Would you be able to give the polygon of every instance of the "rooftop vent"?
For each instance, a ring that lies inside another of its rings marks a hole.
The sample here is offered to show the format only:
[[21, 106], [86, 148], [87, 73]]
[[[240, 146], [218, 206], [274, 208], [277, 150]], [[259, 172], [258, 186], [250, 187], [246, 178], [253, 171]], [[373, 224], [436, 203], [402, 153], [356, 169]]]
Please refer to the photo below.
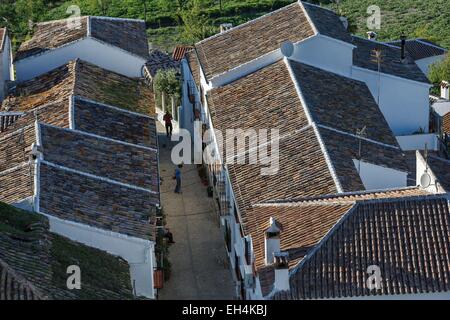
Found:
[[265, 232], [265, 261], [266, 265], [271, 265], [274, 260], [274, 254], [280, 251], [280, 241], [281, 227], [273, 217], [271, 217], [269, 223], [269, 228]]
[[401, 38], [401, 59], [403, 62], [406, 58], [406, 37], [405, 35], [401, 35], [400, 40]]
[[367, 35], [368, 39], [373, 41], [377, 39], [377, 33], [373, 31], [369, 31], [368, 33], [367, 31]]
[[288, 252], [278, 252], [274, 254], [275, 279], [274, 282], [274, 289], [277, 291], [290, 291], [289, 276], [289, 256]]
[[220, 27], [220, 33], [226, 32], [227, 31], [233, 28], [233, 24], [231, 23], [223, 23], [225, 24], [221, 24]]
[[441, 84], [441, 98], [448, 100], [450, 100], [450, 86], [449, 82], [445, 81], [442, 81]]

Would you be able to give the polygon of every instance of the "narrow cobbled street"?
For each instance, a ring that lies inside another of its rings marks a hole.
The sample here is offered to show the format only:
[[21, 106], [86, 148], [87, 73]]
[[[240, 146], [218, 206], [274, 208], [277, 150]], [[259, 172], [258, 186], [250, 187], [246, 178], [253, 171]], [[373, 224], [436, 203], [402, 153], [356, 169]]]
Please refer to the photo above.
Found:
[[175, 243], [170, 246], [169, 259], [171, 263], [171, 277], [165, 284], [159, 295], [159, 299], [164, 300], [174, 299], [178, 300], [233, 299], [235, 295], [234, 286], [226, 255], [226, 251], [223, 237], [219, 228], [219, 220], [215, 212], [212, 198], [208, 198], [206, 188], [201, 182], [196, 165], [185, 165], [182, 169], [182, 194], [174, 193], [176, 183], [173, 179], [175, 167], [170, 158], [171, 151], [162, 127], [158, 124], [160, 148], [160, 172], [163, 181], [161, 187], [161, 198], [164, 212], [167, 217], [167, 226], [173, 234]]

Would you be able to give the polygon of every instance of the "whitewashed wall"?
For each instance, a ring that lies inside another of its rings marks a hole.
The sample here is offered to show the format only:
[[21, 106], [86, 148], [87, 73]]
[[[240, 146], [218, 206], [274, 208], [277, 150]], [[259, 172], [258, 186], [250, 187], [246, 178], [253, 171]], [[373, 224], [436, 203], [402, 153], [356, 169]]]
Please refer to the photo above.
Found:
[[91, 38], [84, 39], [50, 51], [23, 59], [15, 62], [17, 81], [22, 82], [28, 80], [45, 73], [78, 58], [108, 70], [130, 77], [142, 77], [142, 69], [145, 63], [145, 59], [131, 54], [123, 50], [103, 43]]
[[361, 161], [354, 159], [354, 164], [357, 169], [359, 168], [359, 162], [360, 164], [360, 176], [365, 188], [367, 191], [380, 190], [394, 188], [407, 187], [407, 177], [408, 173], [396, 170], [390, 168], [384, 167]]
[[353, 63], [353, 50], [354, 46], [343, 42], [320, 35], [318, 35], [296, 44], [293, 56], [290, 59], [305, 63], [322, 69], [331, 72], [350, 77]]
[[[446, 193], [446, 190], [438, 183], [438, 180], [434, 174], [429, 168], [427, 170], [427, 165], [425, 160], [421, 154], [419, 153], [421, 152], [416, 152], [416, 178], [417, 184], [420, 184], [422, 175], [426, 173], [431, 177], [431, 181], [430, 186], [426, 188], [426, 191], [436, 194]], [[450, 195], [450, 190], [447, 191]]]
[[11, 43], [10, 38], [6, 35], [4, 48], [0, 58], [0, 102], [3, 100], [6, 94], [5, 89], [5, 82], [9, 80], [14, 80], [14, 71], [12, 65], [12, 58]]
[[57, 218], [48, 214], [42, 213], [47, 216], [50, 222], [50, 231], [91, 247], [105, 251], [113, 255], [119, 256], [129, 262], [132, 285], [134, 284], [137, 296], [142, 296], [153, 299], [155, 295], [153, 287], [154, 253], [154, 244], [153, 242], [99, 229], [85, 225]]
[[[429, 93], [430, 85], [423, 83], [416, 82], [383, 74], [381, 75], [380, 100], [379, 106], [391, 129], [396, 136], [406, 135], [410, 135], [417, 132], [421, 127], [427, 134], [429, 130]], [[376, 102], [378, 95], [378, 73], [373, 71], [356, 67], [353, 67], [352, 74], [353, 78], [361, 81], [366, 82]]]
[[397, 136], [396, 138], [399, 144], [403, 151], [425, 150], [425, 146], [427, 146], [428, 150], [439, 151], [438, 138], [436, 134], [417, 134], [419, 135]]

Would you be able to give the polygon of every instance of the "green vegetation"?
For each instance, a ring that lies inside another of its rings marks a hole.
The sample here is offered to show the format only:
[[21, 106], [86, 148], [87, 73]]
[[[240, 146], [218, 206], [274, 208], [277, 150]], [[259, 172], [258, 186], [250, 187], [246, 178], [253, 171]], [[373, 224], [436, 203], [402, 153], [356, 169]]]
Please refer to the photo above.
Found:
[[71, 265], [78, 265], [82, 271], [82, 290], [77, 290], [77, 299], [90, 300], [99, 298], [99, 289], [103, 292], [111, 292], [111, 298], [116, 295], [122, 299], [126, 298], [131, 299], [133, 298], [128, 264], [122, 259], [109, 255], [102, 251], [95, 249], [73, 242], [54, 234], [52, 244], [51, 254], [52, 258], [53, 283], [59, 290], [67, 290], [66, 282], [67, 280], [67, 267]]
[[27, 213], [21, 210], [1, 202], [0, 203], [0, 232], [5, 233], [23, 238], [32, 238], [40, 235], [34, 232], [30, 232], [29, 227], [32, 225], [39, 225], [37, 224], [47, 225], [47, 221], [45, 217], [40, 215]]
[[[46, 0], [2, 0], [0, 7], [0, 26], [7, 25], [13, 32], [17, 43], [23, 41], [30, 32], [29, 20], [36, 22], [64, 18], [71, 15], [67, 11], [70, 5], [76, 5], [80, 7], [81, 15], [107, 15], [117, 17], [124, 17], [145, 19], [148, 23], [150, 40], [154, 45], [169, 49], [178, 43], [190, 43], [217, 31], [221, 23], [229, 22], [238, 25], [293, 2], [296, 0], [134, 0], [72, 0], [68, 1]], [[377, 31], [381, 40], [397, 40], [402, 32], [411, 37], [424, 37], [437, 42], [450, 49], [450, 4], [446, 0], [340, 0], [338, 5], [332, 0], [310, 0], [312, 2], [327, 6], [348, 17], [350, 21], [356, 28], [358, 34], [364, 35], [367, 30], [366, 22], [368, 17], [367, 8], [371, 5], [378, 5], [382, 12], [381, 29]]]
[[450, 55], [447, 55], [446, 59], [441, 62], [438, 62], [431, 66], [430, 69], [429, 73], [430, 79], [435, 85], [440, 84], [441, 80], [450, 81]]

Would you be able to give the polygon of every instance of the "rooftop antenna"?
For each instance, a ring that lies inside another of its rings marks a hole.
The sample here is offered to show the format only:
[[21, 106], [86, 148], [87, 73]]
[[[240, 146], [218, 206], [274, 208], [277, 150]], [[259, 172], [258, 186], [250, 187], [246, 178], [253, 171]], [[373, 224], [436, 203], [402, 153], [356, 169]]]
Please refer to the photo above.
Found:
[[422, 175], [420, 179], [420, 186], [424, 189], [425, 189], [431, 186], [432, 179], [429, 173], [428, 172], [429, 168], [428, 161], [428, 146], [429, 145], [425, 144], [424, 156], [426, 167], [425, 171]]
[[358, 155], [358, 174], [360, 174], [361, 170], [362, 149], [362, 137], [366, 137], [367, 133], [367, 126], [365, 126], [361, 129], [356, 131], [356, 136], [357, 134], [359, 142]]
[[377, 103], [379, 106], [380, 102], [381, 80], [381, 65], [383, 61], [383, 53], [381, 49], [382, 48], [377, 48], [373, 50], [372, 49], [371, 60], [372, 62], [377, 63], [378, 77], [378, 85]]

